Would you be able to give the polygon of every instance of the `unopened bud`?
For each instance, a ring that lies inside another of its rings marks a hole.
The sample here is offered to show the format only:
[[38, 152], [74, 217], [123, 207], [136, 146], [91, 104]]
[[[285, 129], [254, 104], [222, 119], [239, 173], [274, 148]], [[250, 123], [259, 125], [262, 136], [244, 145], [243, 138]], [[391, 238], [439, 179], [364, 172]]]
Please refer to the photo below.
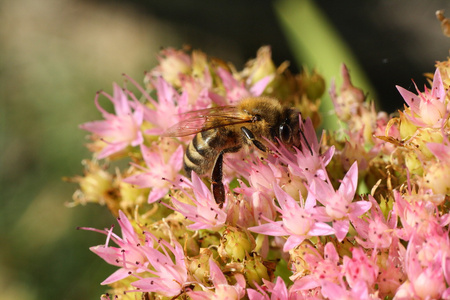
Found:
[[213, 254], [211, 250], [207, 249], [201, 249], [200, 254], [189, 261], [188, 268], [189, 271], [192, 275], [197, 281], [205, 284], [207, 283], [209, 279], [210, 271], [209, 261]]
[[254, 239], [252, 235], [237, 228], [233, 227], [228, 227], [225, 231], [222, 238], [218, 251], [220, 256], [224, 259], [228, 259], [232, 261], [243, 261], [247, 254], [248, 254], [254, 249], [255, 245]]
[[428, 167], [425, 172], [424, 178], [425, 182], [425, 186], [432, 189], [434, 194], [450, 195], [450, 166], [444, 163], [436, 162]]
[[267, 268], [262, 262], [262, 260], [260, 256], [254, 255], [244, 262], [244, 274], [247, 281], [252, 288], [256, 288], [256, 284], [261, 285], [262, 283], [262, 279], [270, 280], [270, 279]]

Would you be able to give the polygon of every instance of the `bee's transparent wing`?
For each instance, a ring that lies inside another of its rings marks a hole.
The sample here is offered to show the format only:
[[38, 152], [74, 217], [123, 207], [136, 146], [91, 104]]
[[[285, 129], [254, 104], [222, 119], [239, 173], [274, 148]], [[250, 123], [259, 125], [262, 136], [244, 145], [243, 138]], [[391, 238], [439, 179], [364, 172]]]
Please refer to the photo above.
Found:
[[216, 128], [237, 124], [246, 123], [253, 121], [249, 117], [245, 118], [239, 116], [238, 109], [234, 106], [221, 106], [188, 112], [181, 115], [182, 121], [172, 126], [163, 133], [163, 136], [172, 137], [181, 137], [194, 134], [211, 129]]

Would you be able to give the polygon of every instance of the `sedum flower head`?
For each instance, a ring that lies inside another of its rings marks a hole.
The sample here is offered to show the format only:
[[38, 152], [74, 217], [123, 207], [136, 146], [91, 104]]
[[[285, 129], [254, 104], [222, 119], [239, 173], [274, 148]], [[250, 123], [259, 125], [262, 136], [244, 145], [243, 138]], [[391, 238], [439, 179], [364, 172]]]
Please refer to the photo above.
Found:
[[[450, 61], [438, 62], [435, 74], [429, 74], [430, 86], [414, 92], [399, 87], [398, 99], [405, 99], [405, 108], [393, 116], [377, 111], [371, 99], [352, 83], [348, 68], [341, 66], [343, 84], [339, 87], [332, 81], [330, 92], [336, 115], [343, 126], [337, 131], [323, 131], [318, 136], [316, 130], [323, 116], [319, 112], [320, 99], [325, 87], [324, 79], [315, 71], [290, 74], [287, 62], [277, 66], [271, 59], [270, 47], [264, 47], [241, 70], [219, 59], [214, 59], [199, 50], [163, 49], [160, 54], [158, 66], [146, 73], [143, 86], [126, 75], [126, 80], [138, 90], [139, 96], [114, 84], [113, 97], [102, 91], [93, 99], [104, 119], [83, 124], [81, 128], [90, 132], [92, 143], [88, 146], [95, 159], [85, 161], [85, 174], [69, 179], [79, 184], [79, 189], [74, 195], [74, 204], [92, 202], [104, 205], [117, 217], [122, 234], [115, 234], [113, 228], [101, 230], [86, 228], [106, 235], [105, 243], [90, 249], [116, 270], [101, 283], [111, 287], [111, 293], [101, 299], [125, 298], [183, 299], [445, 299], [450, 297], [450, 246], [448, 234], [450, 219], [448, 201], [450, 194], [449, 103]], [[184, 151], [193, 136], [170, 138], [165, 136], [168, 129], [185, 118], [188, 111], [233, 105], [249, 95], [277, 97], [284, 105], [294, 106], [302, 112], [299, 118], [301, 132], [293, 139], [300, 141], [299, 148], [260, 138], [267, 148], [266, 153], [250, 146], [235, 153], [225, 153], [223, 167], [224, 203], [216, 203], [211, 187], [213, 183], [210, 176], [192, 173], [188, 179], [182, 167]], [[100, 94], [113, 102], [114, 113], [108, 112], [98, 103]]]

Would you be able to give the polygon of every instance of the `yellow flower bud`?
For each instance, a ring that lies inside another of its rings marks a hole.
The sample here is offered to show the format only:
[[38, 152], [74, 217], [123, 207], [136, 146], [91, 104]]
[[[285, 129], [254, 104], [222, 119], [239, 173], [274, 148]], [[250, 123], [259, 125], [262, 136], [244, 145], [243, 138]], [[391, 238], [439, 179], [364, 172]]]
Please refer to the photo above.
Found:
[[247, 255], [255, 248], [255, 243], [254, 239], [252, 235], [237, 228], [233, 227], [227, 227], [222, 237], [220, 245], [218, 250], [219, 254], [223, 259], [227, 259], [233, 261], [243, 261]]
[[188, 270], [197, 281], [206, 284], [209, 280], [210, 271], [209, 260], [212, 256], [213, 254], [211, 250], [207, 249], [201, 249], [200, 253], [199, 255], [195, 257], [190, 259], [188, 265]]
[[423, 173], [422, 163], [421, 162], [417, 157], [416, 153], [412, 151], [405, 151], [404, 153], [405, 157], [404, 158], [406, 166], [411, 173], [411, 174], [415, 174], [420, 175]]
[[244, 274], [246, 279], [248, 283], [252, 288], [256, 288], [256, 287], [255, 283], [259, 285], [263, 284], [262, 283], [262, 279], [270, 280], [270, 279], [267, 268], [262, 262], [262, 260], [260, 256], [254, 255], [244, 262]]
[[322, 96], [325, 91], [326, 84], [324, 79], [314, 68], [311, 75], [309, 73], [305, 68], [299, 76], [302, 88], [304, 91], [308, 99], [314, 102]]
[[[400, 137], [403, 141], [404, 140], [411, 138], [415, 133], [417, 129], [417, 127], [407, 118], [403, 112], [399, 112], [400, 116], [399, 117], [399, 129]], [[406, 111], [410, 110], [410, 108], [407, 108]]]
[[439, 194], [450, 195], [450, 166], [444, 163], [436, 162], [428, 167], [425, 172], [424, 177], [425, 185], [427, 188], [431, 188], [434, 194]]

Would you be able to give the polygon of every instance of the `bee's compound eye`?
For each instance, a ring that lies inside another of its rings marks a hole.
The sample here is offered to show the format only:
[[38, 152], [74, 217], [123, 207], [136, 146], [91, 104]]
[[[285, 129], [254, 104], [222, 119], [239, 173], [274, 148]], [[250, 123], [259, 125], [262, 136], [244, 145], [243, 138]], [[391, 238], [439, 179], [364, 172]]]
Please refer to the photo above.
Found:
[[292, 137], [292, 131], [290, 126], [286, 124], [281, 124], [279, 127], [279, 136], [282, 143], [287, 144], [289, 143]]

